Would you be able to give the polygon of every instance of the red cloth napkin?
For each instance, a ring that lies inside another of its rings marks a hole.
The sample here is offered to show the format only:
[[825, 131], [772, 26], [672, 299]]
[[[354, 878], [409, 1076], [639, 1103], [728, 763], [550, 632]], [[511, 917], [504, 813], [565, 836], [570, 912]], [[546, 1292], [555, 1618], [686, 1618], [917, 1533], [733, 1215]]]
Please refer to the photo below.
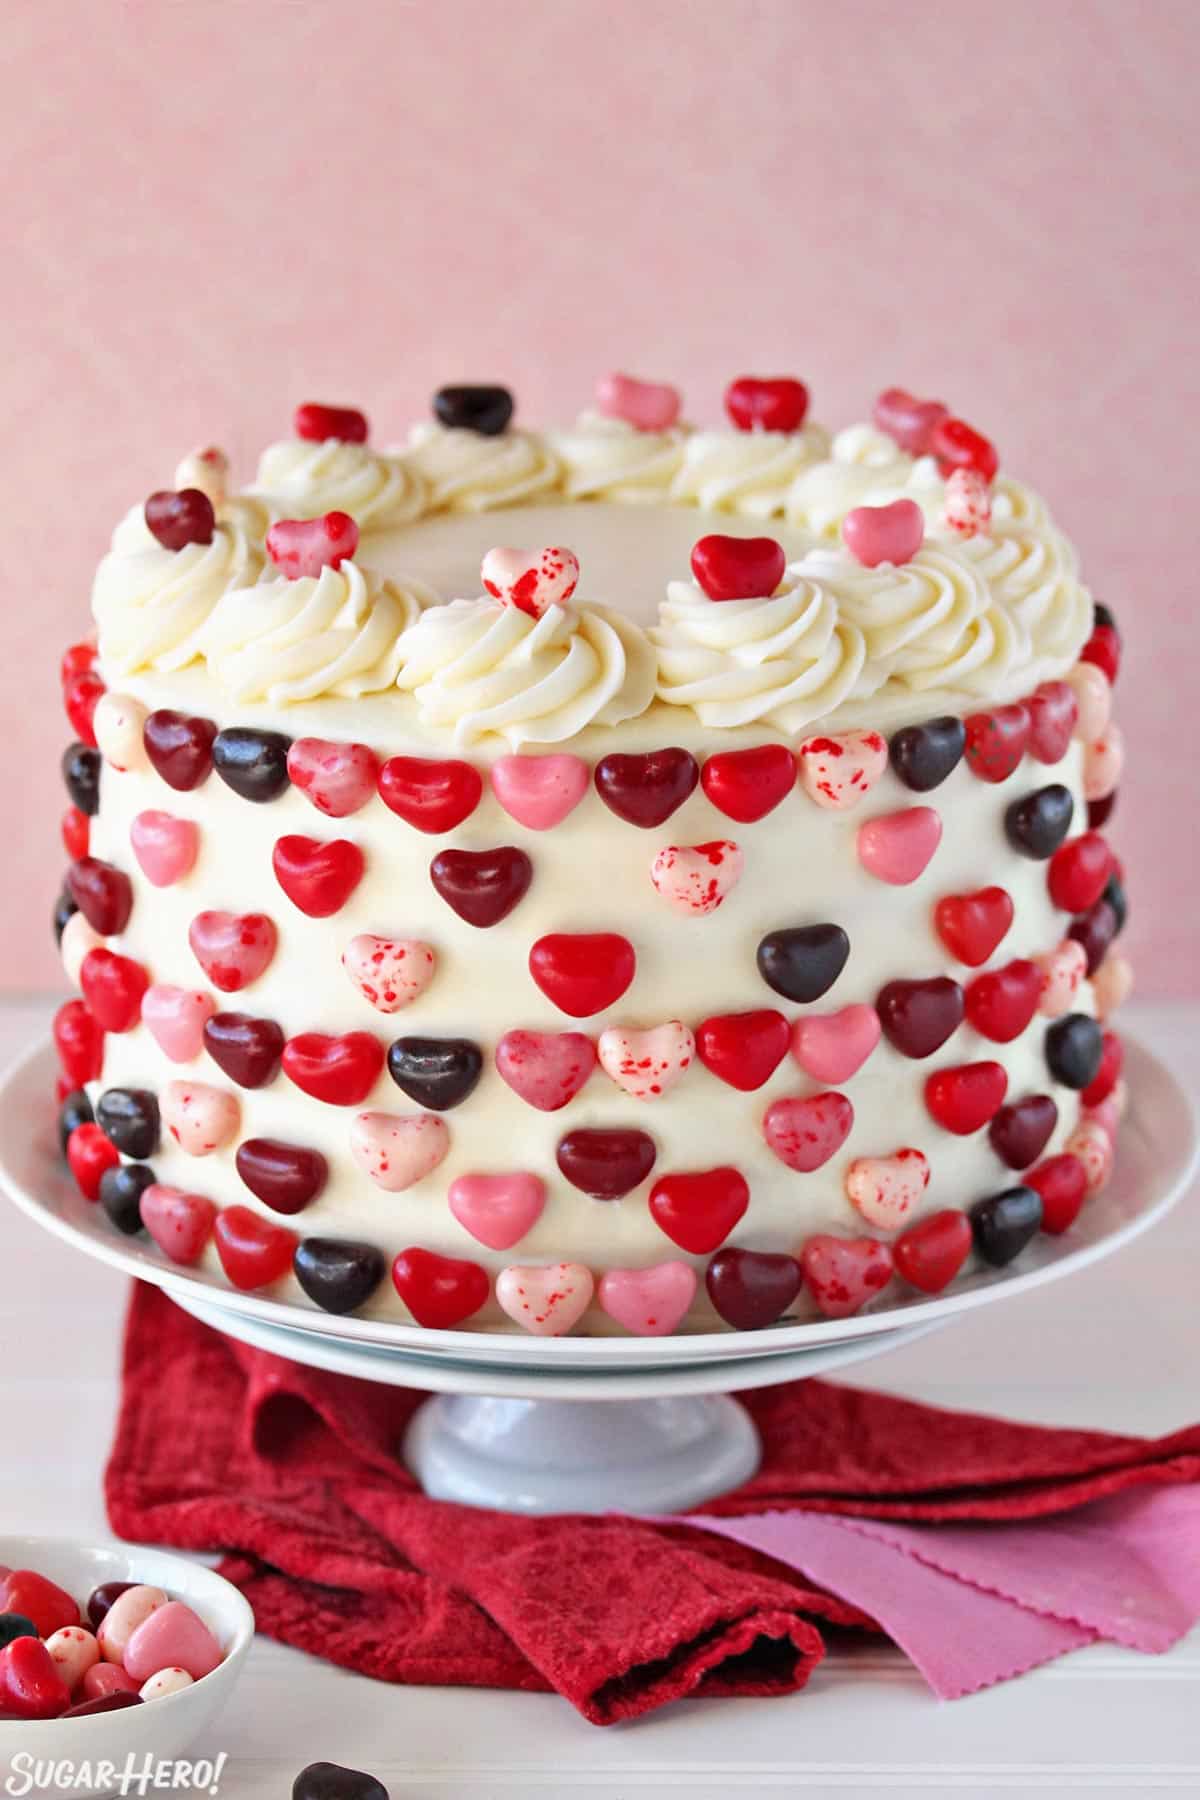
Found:
[[[227, 1554], [222, 1570], [244, 1588], [264, 1633], [350, 1668], [391, 1681], [557, 1690], [594, 1723], [611, 1724], [689, 1694], [772, 1695], [802, 1688], [825, 1651], [821, 1627], [878, 1631], [870, 1616], [753, 1548], [681, 1525], [606, 1516], [517, 1517], [428, 1500], [395, 1458], [403, 1428], [425, 1395], [309, 1370], [228, 1340], [179, 1310], [158, 1289], [134, 1288], [126, 1334], [122, 1407], [105, 1485], [111, 1524], [123, 1537]], [[726, 1516], [793, 1508], [897, 1520], [1012, 1520], [1060, 1512], [1134, 1486], [1200, 1480], [1200, 1426], [1157, 1440], [1011, 1424], [812, 1380], [743, 1397], [765, 1440], [763, 1468], [749, 1484], [703, 1509]]]

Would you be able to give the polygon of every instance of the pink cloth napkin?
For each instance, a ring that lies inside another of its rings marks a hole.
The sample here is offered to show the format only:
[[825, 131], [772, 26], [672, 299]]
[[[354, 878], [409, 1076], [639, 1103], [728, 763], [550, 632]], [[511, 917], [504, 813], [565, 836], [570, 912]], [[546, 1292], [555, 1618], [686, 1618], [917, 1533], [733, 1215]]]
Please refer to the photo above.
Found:
[[1130, 1492], [1035, 1522], [921, 1526], [805, 1512], [770, 1512], [747, 1517], [687, 1516], [679, 1520], [765, 1553], [875, 1617], [943, 1700], [962, 1697], [1100, 1639], [1152, 1654], [1166, 1651], [1200, 1619], [1200, 1486]]

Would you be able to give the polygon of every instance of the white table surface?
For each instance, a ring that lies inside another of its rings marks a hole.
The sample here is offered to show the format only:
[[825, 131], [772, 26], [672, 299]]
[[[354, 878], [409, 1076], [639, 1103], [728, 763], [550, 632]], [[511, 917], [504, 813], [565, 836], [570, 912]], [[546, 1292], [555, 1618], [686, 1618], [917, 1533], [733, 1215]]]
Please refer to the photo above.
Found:
[[[883, 1647], [829, 1657], [802, 1694], [768, 1701], [685, 1701], [631, 1726], [598, 1730], [553, 1696], [391, 1687], [346, 1673], [262, 1639], [255, 1645], [239, 1690], [203, 1753], [230, 1753], [221, 1795], [241, 1800], [286, 1800], [294, 1774], [310, 1760], [329, 1759], [376, 1771], [396, 1800], [507, 1800], [518, 1795], [634, 1800], [678, 1792], [694, 1800], [736, 1800], [753, 1793], [805, 1790], [850, 1795], [958, 1790], [981, 1800], [1012, 1794], [1200, 1792], [1200, 1630], [1165, 1658], [1142, 1657], [1110, 1647], [1094, 1647], [967, 1700], [939, 1704], [901, 1655]], [[1159, 1435], [1200, 1415], [1199, 1213], [1194, 1195], [1166, 1223], [1113, 1259], [1062, 1284], [987, 1309], [926, 1340], [854, 1369], [852, 1380], [947, 1406], [993, 1411], [1020, 1419]], [[108, 1539], [99, 1484], [114, 1415], [124, 1279], [66, 1250], [0, 1200], [0, 1529]], [[1200, 1088], [1200, 1006], [1130, 1009], [1129, 1023]], [[0, 1061], [45, 1030], [47, 1003], [0, 1006]], [[46, 1331], [51, 1311], [76, 1329]]]

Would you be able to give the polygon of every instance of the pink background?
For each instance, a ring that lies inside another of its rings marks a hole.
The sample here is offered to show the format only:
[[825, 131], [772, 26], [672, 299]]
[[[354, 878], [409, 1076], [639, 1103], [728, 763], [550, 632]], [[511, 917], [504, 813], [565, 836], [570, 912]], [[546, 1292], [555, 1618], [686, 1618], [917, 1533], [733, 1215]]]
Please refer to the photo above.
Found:
[[418, 0], [134, 3], [87, 16], [75, 0], [42, 0], [7, 17], [0, 150], [5, 169], [7, 419], [0, 454], [8, 632], [0, 670], [6, 778], [0, 789], [8, 878], [0, 982], [18, 990], [58, 984], [47, 919], [61, 865], [57, 652], [86, 626], [90, 572], [121, 509], [170, 478], [177, 456], [197, 442], [224, 442], [246, 476], [303, 397], [365, 403], [383, 440], [399, 435], [443, 380], [503, 378], [529, 421], [574, 415], [597, 373], [615, 364], [680, 383], [696, 420], [716, 417], [725, 380], [741, 372], [798, 372], [811, 383], [816, 415], [835, 425], [863, 415], [878, 388], [896, 382], [945, 397], [998, 441], [1007, 466], [1043, 490], [1081, 547], [1093, 589], [1118, 611], [1128, 639], [1119, 713], [1136, 752], [1113, 834], [1135, 871], [1132, 936], [1142, 992], [1196, 991], [1200, 967], [1193, 913], [1199, 867], [1189, 738], [1195, 715], [1195, 334], [1198, 138], [1193, 74], [1200, 15], [1186, 0], [1009, 0], [1009, 4], [699, 0]]

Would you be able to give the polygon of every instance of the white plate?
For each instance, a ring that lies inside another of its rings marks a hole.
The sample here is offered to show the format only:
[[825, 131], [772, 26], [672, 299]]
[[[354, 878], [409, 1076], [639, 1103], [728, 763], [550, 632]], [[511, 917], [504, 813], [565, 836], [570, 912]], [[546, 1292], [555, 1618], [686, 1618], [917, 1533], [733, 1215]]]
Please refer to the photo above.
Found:
[[1163, 1216], [1187, 1189], [1197, 1166], [1197, 1127], [1191, 1104], [1171, 1073], [1145, 1046], [1127, 1038], [1125, 1069], [1130, 1095], [1114, 1176], [1104, 1193], [1088, 1203], [1076, 1224], [1062, 1237], [1039, 1236], [1010, 1270], [979, 1270], [960, 1279], [949, 1293], [933, 1298], [889, 1292], [888, 1301], [848, 1319], [787, 1323], [752, 1333], [681, 1333], [667, 1338], [583, 1337], [543, 1339], [512, 1332], [433, 1331], [393, 1322], [339, 1316], [230, 1289], [218, 1276], [169, 1264], [153, 1246], [116, 1235], [103, 1213], [80, 1196], [58, 1153], [56, 1125], [47, 1097], [53, 1090], [55, 1065], [52, 1047], [42, 1043], [11, 1069], [0, 1084], [0, 1185], [30, 1218], [76, 1248], [123, 1272], [161, 1286], [179, 1300], [189, 1297], [231, 1316], [351, 1344], [414, 1352], [418, 1357], [530, 1370], [645, 1370], [712, 1362], [732, 1364], [852, 1342], [903, 1326], [930, 1324], [994, 1300], [1044, 1285], [1113, 1253]]

